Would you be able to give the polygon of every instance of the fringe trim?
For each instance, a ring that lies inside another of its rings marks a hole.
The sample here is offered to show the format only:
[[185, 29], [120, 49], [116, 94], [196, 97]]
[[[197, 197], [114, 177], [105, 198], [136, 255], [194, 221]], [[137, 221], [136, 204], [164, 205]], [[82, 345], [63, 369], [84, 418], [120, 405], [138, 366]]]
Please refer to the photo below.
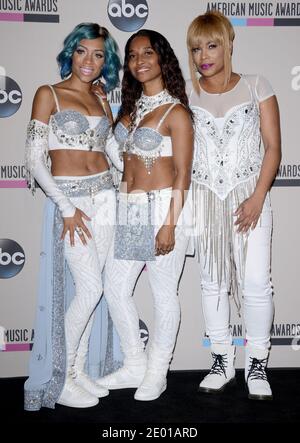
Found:
[[[194, 218], [193, 223], [195, 230], [195, 247], [197, 260], [200, 262], [200, 257], [205, 256], [204, 266], [208, 266], [212, 282], [216, 278], [220, 289], [222, 282], [226, 283], [228, 293], [232, 295], [240, 317], [241, 304], [238, 292], [239, 282], [244, 283], [246, 259], [249, 233], [243, 234], [237, 233], [234, 223], [234, 218], [233, 213], [242, 202], [251, 196], [254, 191], [258, 179], [258, 175], [254, 175], [246, 182], [241, 183], [234, 188], [228, 195], [225, 200], [221, 200], [216, 194], [205, 185], [194, 182], [192, 183]], [[239, 256], [237, 262], [234, 257], [234, 246], [236, 244]]]

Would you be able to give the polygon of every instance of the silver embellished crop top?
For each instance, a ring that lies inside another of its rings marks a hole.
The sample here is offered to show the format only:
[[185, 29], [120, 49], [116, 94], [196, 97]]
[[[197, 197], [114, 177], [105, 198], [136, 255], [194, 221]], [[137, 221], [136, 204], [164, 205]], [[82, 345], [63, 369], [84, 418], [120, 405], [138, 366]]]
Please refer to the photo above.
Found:
[[[135, 154], [137, 150], [146, 152], [157, 151], [159, 150], [161, 156], [172, 156], [172, 145], [170, 136], [164, 136], [156, 129], [148, 127], [138, 127], [133, 136], [133, 141], [132, 148], [129, 153]], [[116, 126], [114, 133], [116, 140], [120, 146], [124, 149], [125, 143], [128, 137], [128, 130], [121, 121]], [[129, 150], [128, 148], [124, 151], [126, 152]]]
[[50, 117], [49, 126], [48, 150], [67, 149], [85, 150], [89, 151], [104, 152], [106, 142], [110, 129], [110, 122], [107, 116], [86, 116], [77, 111], [71, 110], [60, 110], [58, 99], [54, 89], [50, 84], [49, 86], [53, 93], [57, 109], [57, 112]]
[[145, 166], [149, 173], [155, 161], [159, 157], [168, 157], [173, 155], [171, 136], [164, 136], [158, 131], [161, 125], [169, 113], [177, 103], [173, 103], [164, 114], [155, 128], [145, 127], [137, 127], [131, 134], [121, 121], [119, 122], [115, 128], [114, 135], [121, 151], [125, 153], [136, 155], [144, 162]]
[[111, 161], [118, 169], [122, 170], [123, 165], [119, 157], [118, 151], [111, 142], [111, 138], [110, 122], [106, 116], [90, 116], [86, 117], [77, 111], [70, 110], [60, 111], [58, 101], [54, 90], [51, 86], [56, 103], [57, 111], [50, 119], [49, 124], [43, 122], [33, 118], [28, 124], [25, 148], [25, 163], [28, 186], [35, 193], [35, 179], [44, 191], [58, 206], [61, 211], [63, 217], [73, 217], [75, 211], [75, 207], [72, 203], [57, 186], [55, 181], [50, 172], [50, 165], [49, 150], [64, 149], [102, 152], [108, 155]]
[[192, 181], [197, 184], [206, 186], [218, 196], [221, 200], [225, 200], [231, 191], [239, 185], [248, 181], [259, 174], [262, 162], [260, 148], [261, 140], [259, 103], [275, 94], [266, 79], [257, 75], [241, 75], [239, 81], [232, 90], [221, 94], [211, 94], [201, 89], [200, 96], [193, 90], [192, 85], [188, 85], [191, 89], [189, 96], [191, 108], [194, 114], [195, 126], [195, 142]]

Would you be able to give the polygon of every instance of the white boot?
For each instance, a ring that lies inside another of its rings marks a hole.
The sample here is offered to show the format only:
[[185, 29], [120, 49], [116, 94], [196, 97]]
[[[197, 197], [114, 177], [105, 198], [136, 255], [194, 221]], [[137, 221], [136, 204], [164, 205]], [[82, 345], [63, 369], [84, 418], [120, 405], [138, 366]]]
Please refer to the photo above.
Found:
[[273, 398], [271, 388], [265, 371], [268, 359], [269, 352], [268, 349], [264, 350], [257, 349], [250, 346], [246, 346], [245, 353], [246, 351], [245, 366], [245, 379], [247, 384], [248, 390], [248, 398], [256, 400], [272, 400]]
[[82, 372], [77, 372], [75, 377], [74, 380], [75, 384], [79, 386], [89, 393], [98, 398], [100, 398], [105, 397], [109, 395], [109, 390], [99, 384], [87, 375], [86, 373]]
[[94, 316], [92, 315], [86, 328], [80, 340], [80, 343], [76, 355], [75, 362], [73, 368], [73, 377], [75, 384], [79, 386], [89, 393], [98, 398], [105, 397], [109, 395], [109, 391], [105, 387], [101, 386], [94, 380], [87, 375], [85, 371], [88, 350], [88, 346], [91, 329]]
[[75, 384], [73, 379], [70, 374], [66, 378], [64, 387], [60, 396], [56, 403], [66, 406], [77, 408], [86, 408], [94, 406], [98, 404], [99, 400], [98, 398], [90, 394], [79, 386]]
[[235, 370], [234, 366], [235, 352], [235, 346], [231, 345], [223, 344], [212, 344], [211, 347], [212, 356], [214, 361], [211, 369], [209, 373], [202, 381], [199, 386], [198, 391], [208, 393], [218, 393], [223, 391], [228, 384], [232, 384], [235, 380]]
[[151, 401], [159, 398], [162, 393], [166, 390], [167, 386], [167, 381], [166, 377], [168, 370], [172, 354], [160, 349], [156, 346], [152, 345], [149, 352], [148, 366], [143, 380], [134, 395], [135, 400], [144, 401]]
[[[66, 314], [65, 324], [66, 356], [66, 377], [63, 389], [57, 403], [60, 404], [71, 407], [80, 408], [85, 408], [95, 406], [99, 401], [97, 397], [86, 390], [80, 384], [75, 382], [76, 378], [76, 366], [79, 373], [83, 368], [87, 351], [89, 332], [86, 327], [83, 332], [82, 329], [85, 323], [80, 307], [76, 304], [71, 304]], [[85, 337], [85, 339], [82, 343], [81, 337]], [[78, 324], [80, 318], [80, 328]], [[81, 348], [81, 353], [78, 352]]]
[[144, 378], [142, 382], [137, 390], [134, 395], [134, 400], [145, 401], [151, 401], [159, 398], [162, 393], [166, 390], [167, 386], [166, 374], [149, 369], [146, 373]]
[[145, 351], [141, 351], [133, 355], [125, 357], [123, 367], [112, 373], [97, 380], [97, 384], [110, 390], [118, 389], [131, 388], [137, 388], [141, 383], [144, 377], [146, 371], [147, 365], [147, 357]]

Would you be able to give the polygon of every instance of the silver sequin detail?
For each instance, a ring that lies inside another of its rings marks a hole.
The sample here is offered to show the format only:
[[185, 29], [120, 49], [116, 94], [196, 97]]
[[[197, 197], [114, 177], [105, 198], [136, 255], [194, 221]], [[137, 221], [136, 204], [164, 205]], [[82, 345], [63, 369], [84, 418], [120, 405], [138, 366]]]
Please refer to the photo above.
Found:
[[59, 129], [63, 132], [68, 135], [78, 135], [88, 130], [89, 128], [89, 123], [86, 117], [80, 113], [75, 111], [69, 110], [65, 110], [54, 114], [53, 119]]
[[29, 146], [35, 145], [40, 146], [42, 143], [43, 147], [45, 143], [47, 143], [49, 132], [49, 126], [46, 124], [35, 119], [34, 119], [29, 122], [29, 123], [27, 127], [27, 138], [26, 143]]
[[66, 357], [65, 334], [64, 326], [65, 320], [65, 310], [64, 289], [65, 285], [64, 264], [64, 243], [61, 239], [61, 234], [63, 227], [62, 216], [57, 206], [55, 209], [53, 231], [54, 240], [53, 249], [54, 247], [53, 256], [54, 257], [53, 264], [54, 268], [53, 271], [54, 275], [53, 282], [53, 293], [54, 295], [52, 305], [52, 377], [45, 389], [42, 405], [43, 407], [54, 408], [64, 386], [66, 370]]
[[126, 127], [121, 123], [123, 122], [118, 122], [118, 123], [114, 130], [114, 135], [117, 142], [119, 144], [120, 150], [123, 150], [124, 145], [126, 141], [128, 135], [128, 131]]
[[[146, 115], [162, 105], [169, 104], [175, 105], [180, 103], [180, 100], [173, 97], [169, 94], [167, 90], [164, 90], [154, 96], [147, 96], [143, 94], [141, 96], [136, 102], [136, 110], [135, 119], [130, 126], [129, 132], [125, 127], [127, 133], [126, 140], [121, 142], [123, 147], [123, 151], [129, 154], [137, 155], [143, 162], [149, 174], [157, 158], [159, 158], [161, 154], [161, 144], [163, 137], [156, 128], [138, 127], [140, 123]], [[116, 139], [122, 139], [125, 133], [123, 129], [120, 129]], [[123, 125], [120, 122], [116, 127]]]
[[66, 357], [65, 334], [64, 326], [65, 310], [64, 289], [65, 285], [64, 272], [64, 242], [60, 239], [63, 226], [63, 221], [58, 207], [56, 207], [54, 215], [53, 236], [53, 288], [52, 311], [52, 376], [49, 382], [45, 384], [43, 390], [35, 391], [25, 391], [24, 404], [24, 409], [33, 411], [38, 410], [42, 407], [54, 408], [64, 386], [66, 369]]
[[144, 155], [150, 155], [153, 151], [157, 151], [157, 149], [163, 140], [163, 136], [155, 130], [151, 128], [142, 127], [135, 130], [134, 140], [135, 150], [141, 152], [146, 154]]
[[[52, 376], [49, 382], [45, 384], [43, 389], [37, 390], [25, 390], [24, 397], [24, 409], [30, 411], [38, 411], [42, 407], [47, 407], [53, 409], [62, 391], [64, 385], [66, 372], [66, 355], [65, 332], [64, 328], [65, 322], [65, 298], [64, 294], [65, 282], [65, 269], [64, 246], [64, 241], [60, 239], [63, 226], [63, 220], [60, 212], [57, 206], [55, 208], [53, 230], [53, 288], [52, 311]], [[103, 189], [110, 189], [112, 180], [110, 172], [108, 171], [97, 177], [86, 178], [78, 181], [70, 180], [61, 181], [66, 191], [69, 189], [69, 196], [77, 197], [90, 195], [90, 188], [94, 189], [97, 194]], [[76, 186], [72, 190], [70, 187], [72, 184]], [[105, 362], [108, 366], [110, 360], [109, 359]], [[115, 368], [111, 367], [109, 373]]]
[[154, 217], [154, 198], [155, 196], [153, 192], [140, 194], [119, 194], [117, 202], [117, 223], [115, 235], [114, 252], [114, 258], [122, 260], [155, 261], [155, 243], [153, 217]]
[[59, 189], [63, 191], [64, 195], [68, 197], [94, 196], [103, 190], [112, 189], [113, 187], [113, 179], [110, 171], [107, 171], [98, 176], [89, 178], [74, 180], [69, 180], [65, 179], [61, 180], [56, 180], [56, 183]]
[[[233, 213], [242, 202], [251, 196], [254, 191], [257, 182], [258, 176], [253, 176], [247, 182], [238, 184], [228, 195], [223, 201], [212, 191], [204, 185], [192, 182], [193, 198], [193, 208], [195, 232], [196, 255], [199, 262], [200, 254], [205, 256], [209, 266], [210, 275], [212, 280], [217, 279], [220, 288], [222, 282], [226, 282], [228, 292], [232, 293], [239, 313], [241, 306], [238, 296], [238, 281], [244, 281], [245, 268], [249, 231], [245, 234], [237, 232], [234, 222], [235, 221]], [[233, 253], [233, 246], [237, 241], [239, 245], [239, 251], [240, 257], [238, 261], [239, 265], [237, 268]]]
[[104, 151], [106, 142], [110, 129], [110, 122], [106, 116], [101, 117], [95, 128], [91, 129], [87, 118], [79, 112], [70, 110], [63, 110], [51, 116], [50, 123], [53, 132], [56, 136], [59, 142], [67, 147], [73, 147], [91, 150], [95, 149]]
[[[238, 281], [244, 281], [245, 267], [249, 232], [245, 234], [238, 233], [234, 225], [234, 212], [241, 203], [252, 195], [256, 186], [262, 162], [260, 151], [260, 118], [258, 106], [251, 93], [252, 98], [250, 102], [236, 106], [226, 117], [221, 133], [212, 114], [205, 110], [196, 106], [192, 107], [195, 123], [195, 146], [192, 178], [196, 250], [199, 260], [202, 253], [208, 262], [212, 280], [217, 278], [219, 287], [224, 280], [228, 285], [227, 289], [233, 296], [239, 312], [241, 305], [238, 296]], [[237, 241], [239, 245], [239, 266], [237, 267], [233, 255], [233, 245]]]
[[49, 126], [46, 124], [35, 119], [32, 119], [29, 123], [27, 127], [27, 134], [25, 146], [25, 157], [26, 179], [29, 187], [34, 195], [35, 189], [35, 180], [33, 175], [33, 171], [37, 163], [42, 156], [46, 165], [49, 166], [50, 161], [48, 155], [48, 146]]
[[116, 361], [114, 358], [113, 353], [114, 349], [113, 336], [113, 323], [109, 311], [108, 312], [108, 327], [107, 338], [108, 336], [106, 351], [105, 355], [105, 359], [102, 363], [103, 365], [103, 369], [101, 366], [99, 373], [104, 375], [103, 376], [110, 374], [123, 366], [123, 361]]
[[260, 138], [259, 111], [256, 104], [253, 100], [251, 103], [239, 106], [238, 108], [227, 116], [222, 133], [220, 133], [212, 115], [204, 110], [196, 106], [191, 108], [194, 114], [195, 124], [195, 150], [192, 176], [192, 180], [199, 184], [203, 184], [207, 186], [223, 200], [238, 184], [246, 181], [251, 177], [256, 175], [260, 170], [262, 161], [260, 153]]
[[24, 393], [24, 410], [29, 411], [36, 411], [40, 410], [44, 393], [45, 392], [41, 389], [42, 390], [30, 390], [32, 391], [25, 390]]

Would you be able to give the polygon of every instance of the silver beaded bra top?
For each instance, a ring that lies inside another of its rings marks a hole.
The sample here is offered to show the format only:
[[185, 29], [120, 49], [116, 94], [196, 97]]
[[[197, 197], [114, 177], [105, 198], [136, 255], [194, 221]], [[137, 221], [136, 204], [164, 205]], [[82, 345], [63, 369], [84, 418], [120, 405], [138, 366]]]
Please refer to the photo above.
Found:
[[64, 110], [58, 112], [51, 116], [49, 127], [50, 125], [49, 140], [49, 150], [54, 149], [73, 149], [103, 152], [110, 129], [110, 120], [105, 116], [86, 116], [77, 111], [69, 110]]
[[55, 114], [51, 115], [49, 123], [49, 150], [60, 149], [72, 149], [103, 152], [105, 147], [110, 128], [110, 122], [107, 116], [87, 116], [78, 111], [72, 110], [61, 110], [56, 93], [53, 87], [49, 85], [55, 100], [57, 111]]
[[[165, 90], [154, 96], [146, 96], [143, 94], [136, 104], [136, 117], [133, 127], [129, 130], [125, 127], [123, 123], [119, 122], [116, 127], [114, 133], [115, 138], [120, 147], [121, 150], [129, 154], [137, 155], [143, 162], [149, 174], [150, 174], [155, 161], [158, 157], [172, 156], [172, 147], [171, 138], [168, 136], [164, 136], [158, 131], [161, 125], [173, 107], [180, 102], [179, 100], [174, 98]], [[156, 128], [144, 127], [138, 127], [139, 124], [147, 114], [151, 112], [158, 107], [166, 104], [171, 104], [159, 121]]]
[[[160, 156], [169, 156], [173, 154], [169, 151], [168, 141], [171, 141], [169, 136], [164, 136], [155, 129], [148, 127], [138, 127], [134, 133], [132, 143], [135, 149], [131, 149], [131, 153], [135, 153], [137, 149], [143, 152], [147, 153], [156, 152], [160, 148]], [[120, 146], [124, 146], [128, 137], [128, 130], [121, 121], [116, 126], [114, 133], [116, 140]], [[164, 145], [163, 141], [166, 141], [166, 145]], [[127, 147], [126, 152], [130, 151]]]

